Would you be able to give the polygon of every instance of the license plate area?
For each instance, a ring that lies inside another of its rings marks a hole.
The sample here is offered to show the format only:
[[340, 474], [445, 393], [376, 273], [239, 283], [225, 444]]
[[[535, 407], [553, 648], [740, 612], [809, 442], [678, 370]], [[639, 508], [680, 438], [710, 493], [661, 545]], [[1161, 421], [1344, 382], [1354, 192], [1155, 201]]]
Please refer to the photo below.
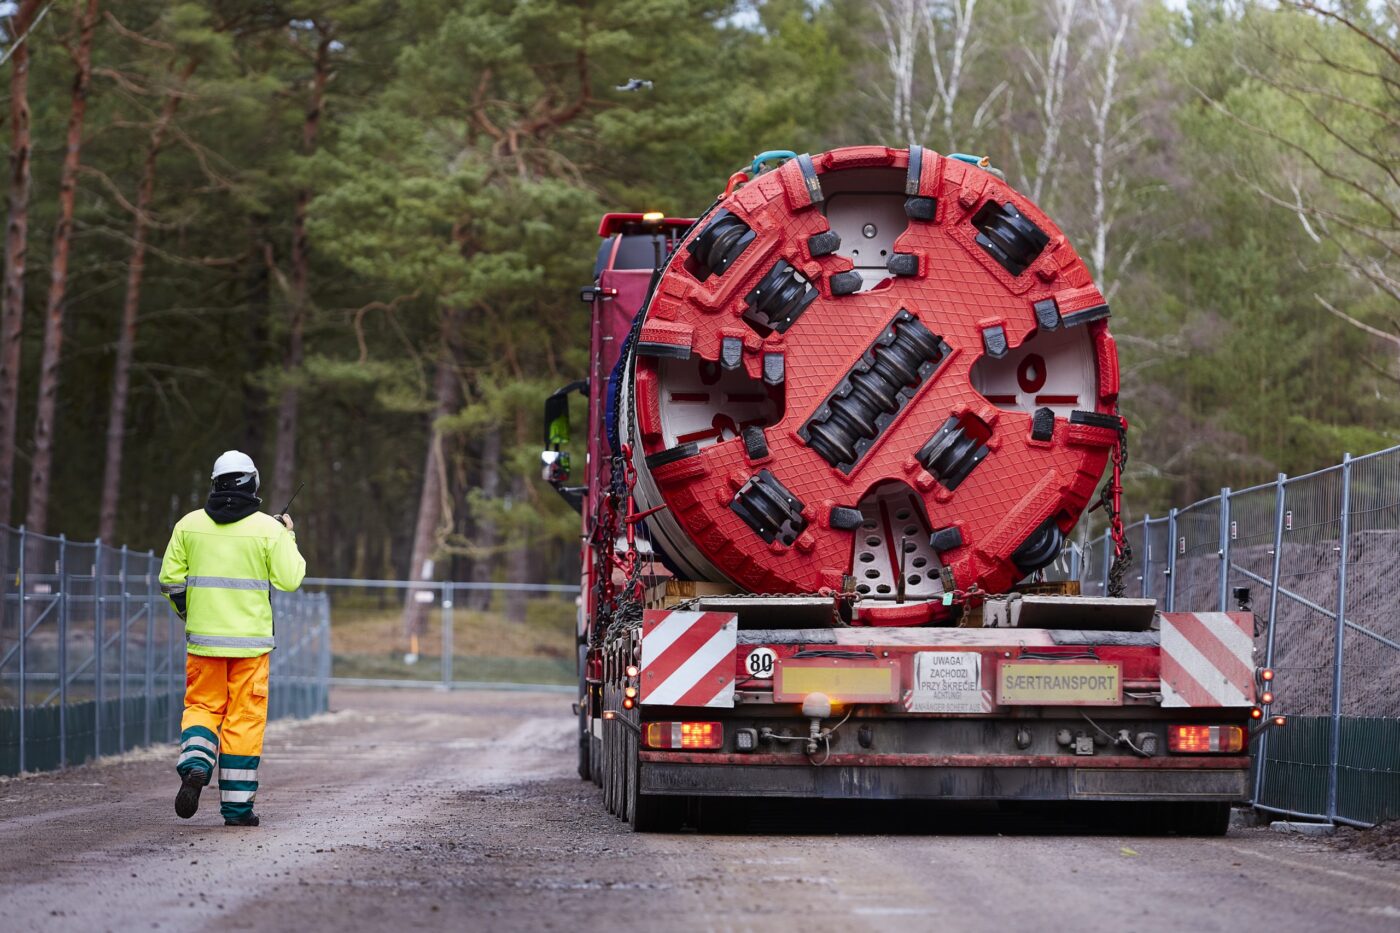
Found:
[[1121, 662], [1075, 661], [1003, 661], [998, 665], [997, 688], [997, 702], [1001, 705], [1071, 706], [1075, 705], [1122, 706], [1122, 677]]
[[801, 702], [811, 693], [821, 693], [836, 701], [850, 703], [892, 703], [899, 697], [900, 667], [898, 659], [792, 658], [777, 658], [774, 668], [773, 700], [778, 703]]

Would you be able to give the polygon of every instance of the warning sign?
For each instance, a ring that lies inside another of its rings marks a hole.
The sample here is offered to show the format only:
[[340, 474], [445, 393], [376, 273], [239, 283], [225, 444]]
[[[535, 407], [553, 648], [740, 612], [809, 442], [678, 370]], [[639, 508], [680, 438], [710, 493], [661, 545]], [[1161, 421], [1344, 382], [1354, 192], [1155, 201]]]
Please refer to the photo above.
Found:
[[909, 711], [914, 712], [956, 712], [979, 713], [985, 711], [981, 680], [981, 655], [976, 652], [920, 652], [915, 655], [913, 688]]

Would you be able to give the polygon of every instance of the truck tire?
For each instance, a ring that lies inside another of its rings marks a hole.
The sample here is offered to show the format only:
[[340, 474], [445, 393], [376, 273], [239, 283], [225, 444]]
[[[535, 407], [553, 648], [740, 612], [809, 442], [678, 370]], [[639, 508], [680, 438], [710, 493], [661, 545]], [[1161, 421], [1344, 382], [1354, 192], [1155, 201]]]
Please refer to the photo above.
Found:
[[591, 776], [591, 756], [592, 742], [590, 717], [591, 713], [590, 692], [586, 677], [586, 661], [588, 649], [586, 645], [580, 645], [579, 650], [578, 678], [579, 682], [578, 697], [578, 774], [581, 780], [589, 780]]
[[687, 798], [681, 796], [640, 794], [640, 774], [639, 743], [637, 737], [629, 732], [627, 747], [625, 816], [633, 832], [675, 832], [680, 830], [685, 818]]
[[[613, 760], [616, 741], [615, 734], [618, 727], [615, 721], [604, 719], [602, 723], [602, 753], [601, 782], [605, 808], [608, 813], [616, 813], [614, 775], [616, 770]], [[604, 686], [604, 709], [609, 708], [609, 689]]]
[[635, 739], [633, 732], [625, 726], [620, 726], [617, 763], [618, 785], [618, 804], [617, 815], [620, 820], [631, 823], [631, 800], [634, 790], [633, 772], [628, 763], [635, 757], [634, 747]]

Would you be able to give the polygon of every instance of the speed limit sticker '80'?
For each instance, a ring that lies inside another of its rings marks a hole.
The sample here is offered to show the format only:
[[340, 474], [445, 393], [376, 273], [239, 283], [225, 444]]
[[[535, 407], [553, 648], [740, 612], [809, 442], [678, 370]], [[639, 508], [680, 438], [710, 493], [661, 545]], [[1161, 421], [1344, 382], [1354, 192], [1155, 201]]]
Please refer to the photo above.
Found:
[[773, 677], [776, 659], [776, 653], [771, 649], [764, 647], [760, 647], [751, 651], [747, 656], [745, 663], [745, 669], [751, 678], [760, 679], [769, 679]]

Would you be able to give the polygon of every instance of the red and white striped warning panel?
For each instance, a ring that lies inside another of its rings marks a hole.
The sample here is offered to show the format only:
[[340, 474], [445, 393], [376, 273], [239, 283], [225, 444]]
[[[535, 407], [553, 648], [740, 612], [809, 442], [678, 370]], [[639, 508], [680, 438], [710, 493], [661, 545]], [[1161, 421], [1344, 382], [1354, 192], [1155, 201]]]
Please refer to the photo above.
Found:
[[1163, 707], [1230, 707], [1254, 705], [1253, 615], [1249, 613], [1161, 613], [1161, 683]]
[[737, 641], [737, 615], [730, 613], [686, 611], [647, 610], [644, 614], [639, 695], [640, 703], [648, 705], [733, 708], [734, 704], [735, 656]]

